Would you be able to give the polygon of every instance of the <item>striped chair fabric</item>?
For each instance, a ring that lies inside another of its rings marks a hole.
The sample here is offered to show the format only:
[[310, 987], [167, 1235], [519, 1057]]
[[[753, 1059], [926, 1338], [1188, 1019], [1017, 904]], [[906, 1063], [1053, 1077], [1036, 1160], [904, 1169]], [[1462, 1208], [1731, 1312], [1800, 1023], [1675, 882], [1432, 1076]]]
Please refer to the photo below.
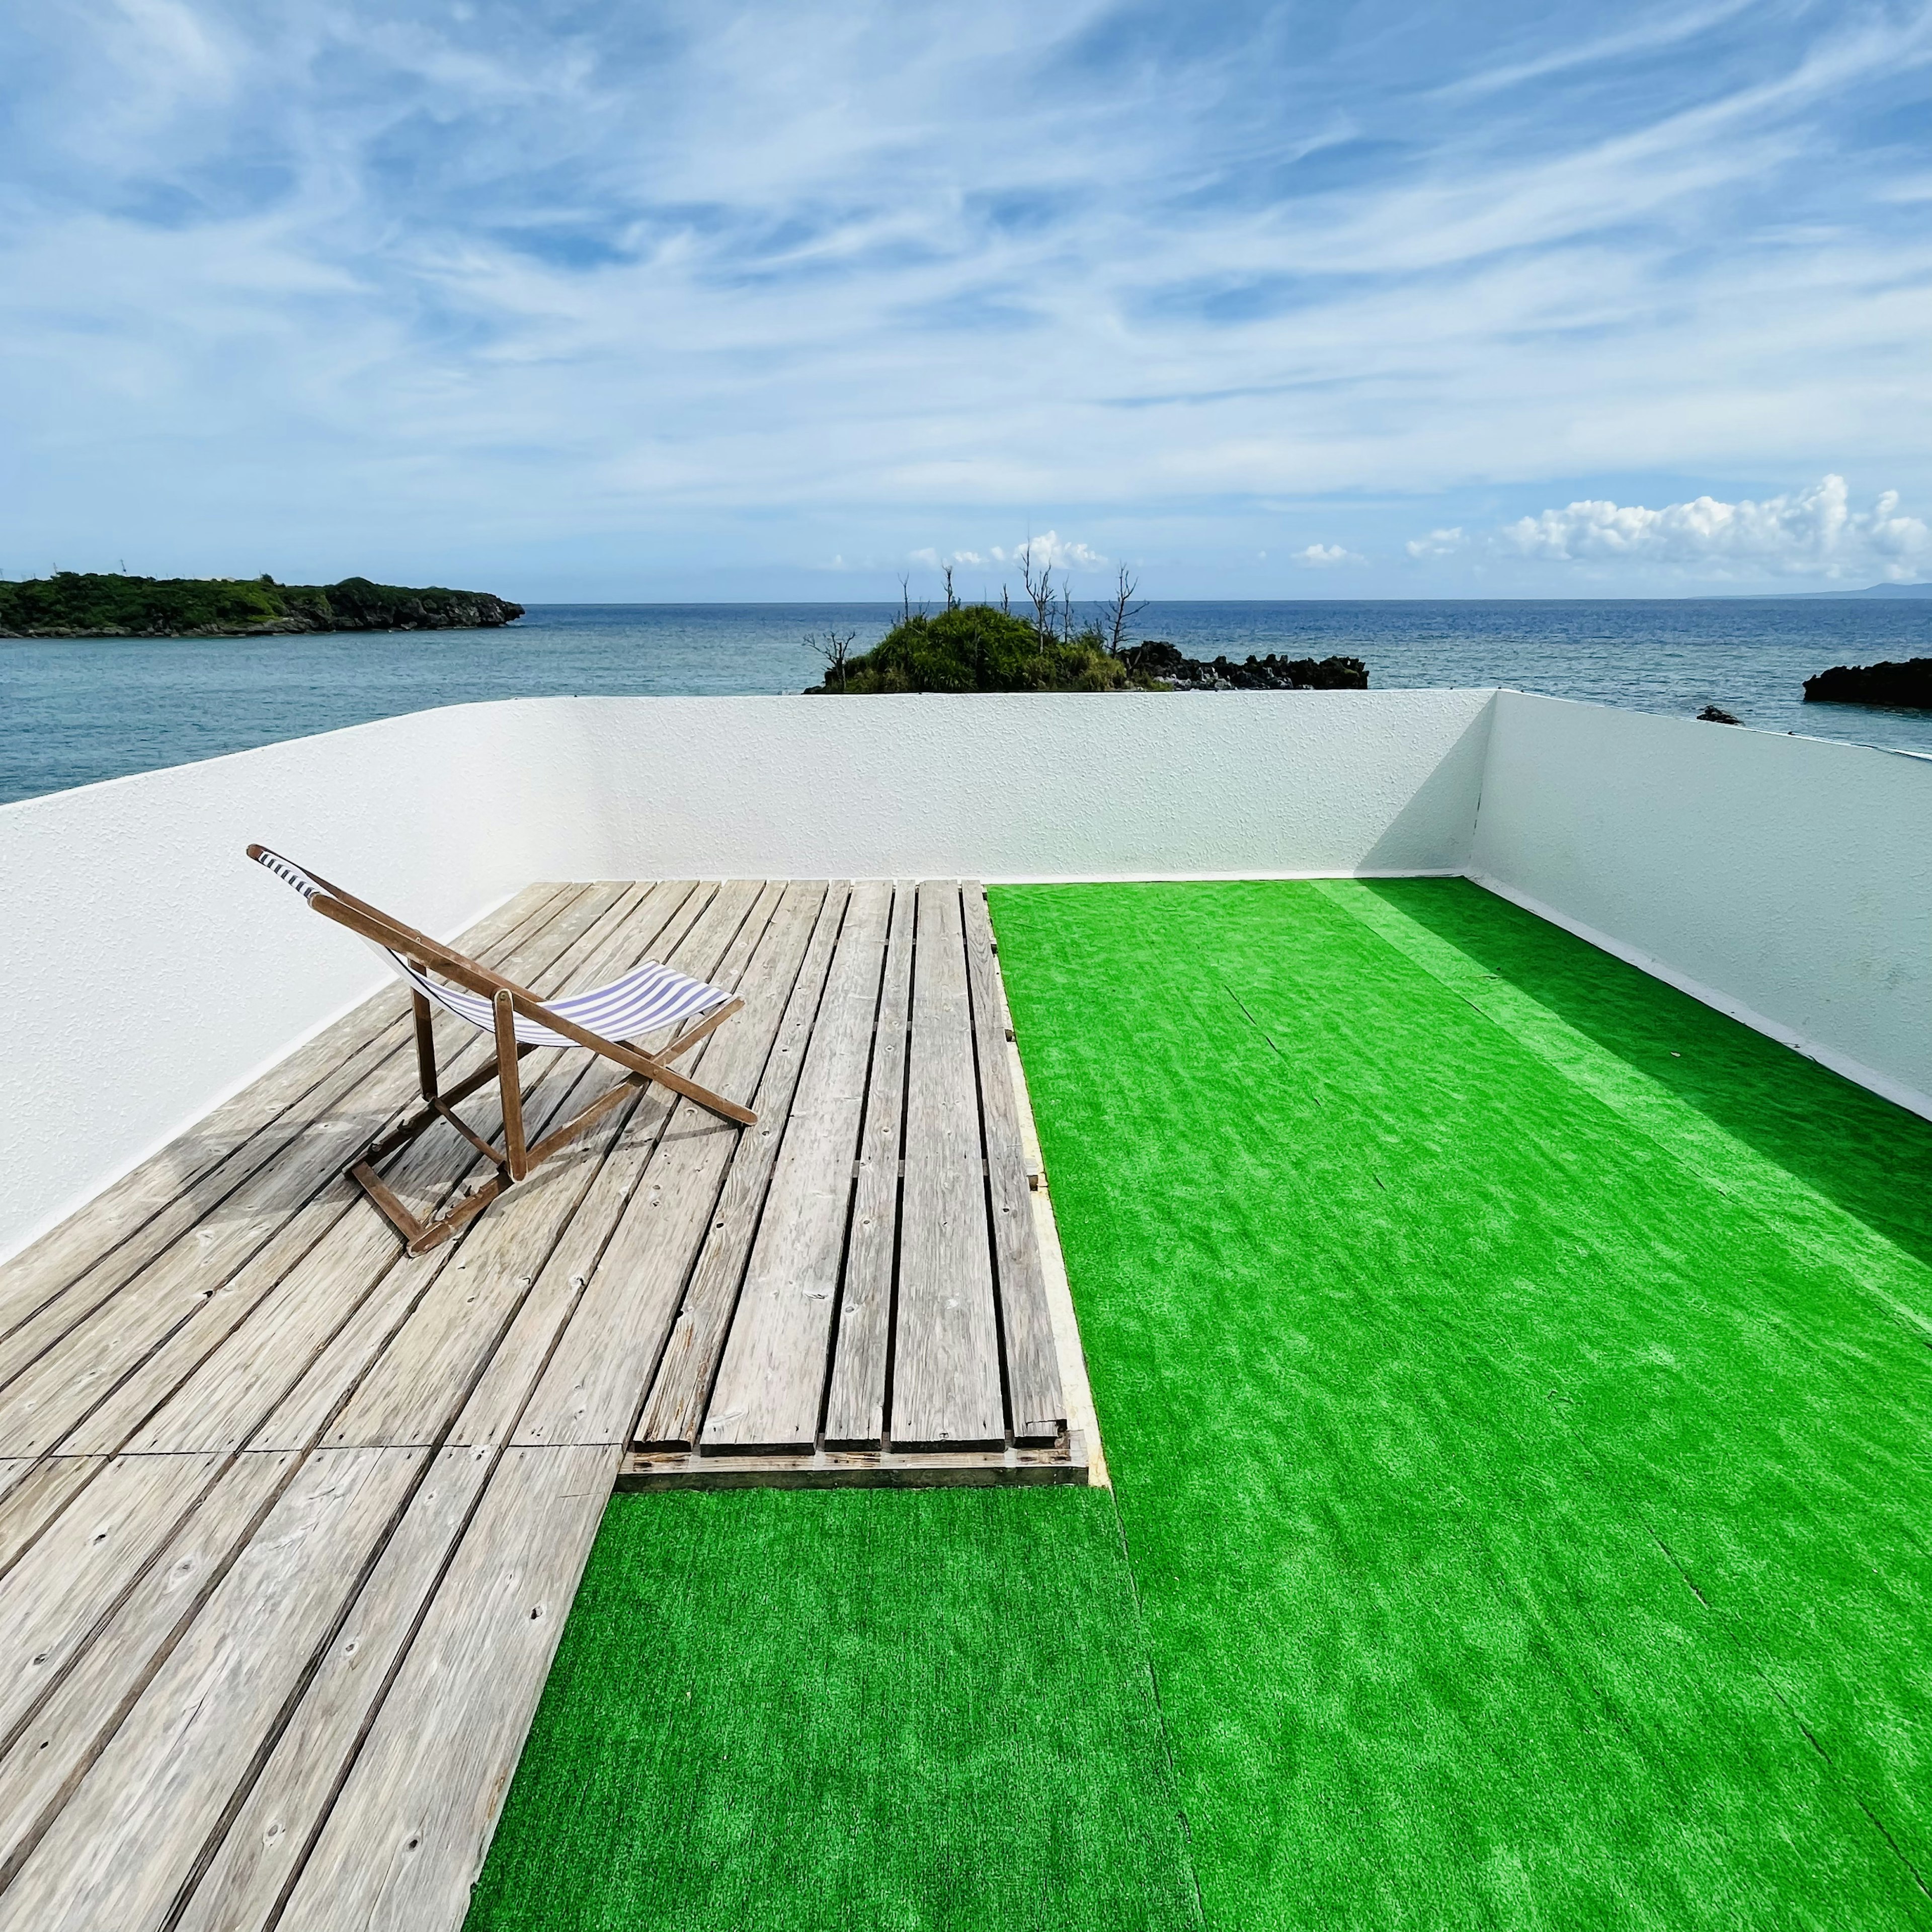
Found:
[[[730, 994], [658, 963], [646, 962], [622, 978], [602, 986], [543, 1002], [557, 1014], [607, 1040], [621, 1042], [707, 1012], [730, 998]], [[462, 988], [438, 984], [393, 951], [365, 940], [402, 978], [447, 1012], [486, 1033], [494, 1030], [494, 1010], [490, 1000]], [[289, 860], [266, 850], [259, 862], [310, 902], [325, 889]], [[520, 1014], [514, 1018], [515, 1036], [520, 1045], [542, 1048], [575, 1046], [578, 1043]]]

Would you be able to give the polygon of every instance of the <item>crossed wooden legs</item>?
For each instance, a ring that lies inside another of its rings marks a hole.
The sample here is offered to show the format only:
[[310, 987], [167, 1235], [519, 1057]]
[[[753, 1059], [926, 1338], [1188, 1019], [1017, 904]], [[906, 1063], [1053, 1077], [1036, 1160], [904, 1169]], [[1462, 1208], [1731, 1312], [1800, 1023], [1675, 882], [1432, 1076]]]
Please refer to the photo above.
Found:
[[[451, 1238], [511, 1186], [654, 1078], [742, 1008], [743, 1001], [734, 999], [712, 1011], [656, 1055], [600, 1041], [595, 1052], [610, 1045], [608, 1056], [626, 1069], [624, 1076], [576, 1116], [532, 1145], [526, 1144], [519, 1062], [533, 1048], [516, 1041], [512, 995], [499, 989], [492, 1000], [495, 1058], [444, 1093], [440, 1090], [430, 1003], [420, 992], [412, 993], [419, 1082], [424, 1105], [368, 1146], [347, 1171], [404, 1237], [411, 1255], [422, 1256]], [[426, 1224], [417, 1220], [375, 1172], [375, 1164], [412, 1142], [439, 1119], [446, 1120], [496, 1168], [491, 1178], [442, 1216]], [[454, 1105], [494, 1079], [499, 1084], [505, 1146], [500, 1150], [474, 1131], [454, 1111]], [[672, 1076], [675, 1091], [734, 1123], [748, 1124], [755, 1118], [746, 1109], [680, 1076]]]

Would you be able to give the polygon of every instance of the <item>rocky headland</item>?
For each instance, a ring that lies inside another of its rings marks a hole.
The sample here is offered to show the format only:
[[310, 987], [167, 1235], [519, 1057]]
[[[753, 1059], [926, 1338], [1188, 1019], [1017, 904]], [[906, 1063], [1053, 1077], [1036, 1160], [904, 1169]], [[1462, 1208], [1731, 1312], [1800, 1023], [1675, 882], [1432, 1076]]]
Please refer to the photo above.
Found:
[[1285, 658], [1274, 653], [1236, 662], [1222, 654], [1210, 661], [1187, 658], [1168, 641], [1151, 640], [1124, 649], [1120, 657], [1132, 672], [1180, 690], [1257, 690], [1367, 689], [1370, 682], [1365, 663], [1358, 658], [1333, 655], [1322, 659]]
[[1932, 710], [1932, 658], [1918, 658], [1902, 662], [1882, 662], [1870, 666], [1834, 666], [1804, 682], [1804, 698], [1806, 702], [1841, 703], [1887, 708]]
[[46, 578], [0, 583], [0, 637], [67, 638], [265, 636], [320, 632], [414, 631], [499, 627], [523, 616], [524, 607], [488, 593], [439, 587], [416, 588], [382, 585], [356, 577], [328, 586], [283, 586], [266, 575], [255, 579], [165, 580], [116, 574], [62, 572]]

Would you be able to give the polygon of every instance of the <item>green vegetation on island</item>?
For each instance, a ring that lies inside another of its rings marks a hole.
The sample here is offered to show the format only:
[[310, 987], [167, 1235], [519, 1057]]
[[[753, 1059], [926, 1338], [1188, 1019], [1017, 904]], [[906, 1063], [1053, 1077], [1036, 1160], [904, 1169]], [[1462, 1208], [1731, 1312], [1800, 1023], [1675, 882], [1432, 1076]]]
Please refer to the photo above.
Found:
[[60, 572], [47, 578], [0, 583], [0, 635], [17, 637], [170, 637], [274, 634], [349, 631], [403, 631], [500, 626], [522, 616], [524, 607], [486, 593], [438, 587], [412, 588], [382, 585], [356, 577], [328, 586], [283, 586], [266, 574], [254, 579], [163, 580], [128, 575]]
[[1128, 571], [1120, 570], [1114, 595], [1095, 616], [1078, 622], [1070, 594], [1054, 587], [1051, 568], [1035, 573], [1030, 554], [1019, 559], [1030, 615], [1016, 615], [1004, 592], [999, 605], [963, 603], [953, 593], [950, 571], [946, 572], [944, 609], [935, 613], [913, 610], [908, 598], [900, 620], [869, 651], [850, 654], [856, 633], [832, 629], [804, 640], [825, 662], [826, 675], [811, 694], [939, 693], [1194, 689], [1210, 690], [1366, 689], [1369, 676], [1360, 659], [1333, 656], [1322, 660], [1250, 656], [1241, 664], [1220, 656], [1210, 662], [1189, 658], [1166, 640], [1125, 641], [1128, 625], [1142, 608], [1132, 602], [1136, 585]]
[[826, 658], [826, 675], [815, 692], [838, 693], [1088, 691], [1158, 688], [1152, 676], [1132, 672], [1124, 660], [1112, 654], [1098, 628], [1054, 629], [988, 605], [962, 604], [935, 614], [915, 613], [903, 618], [872, 650], [855, 657], [846, 655], [852, 637], [836, 632], [807, 640]]

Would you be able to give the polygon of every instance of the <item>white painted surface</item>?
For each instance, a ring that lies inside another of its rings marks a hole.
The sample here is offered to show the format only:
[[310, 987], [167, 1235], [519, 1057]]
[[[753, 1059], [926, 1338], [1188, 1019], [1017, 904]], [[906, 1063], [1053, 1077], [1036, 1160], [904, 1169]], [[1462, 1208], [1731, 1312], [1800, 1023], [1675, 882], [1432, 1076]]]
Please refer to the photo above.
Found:
[[1672, 983], [1918, 1112], [1932, 1112], [1932, 762], [1897, 754], [1504, 692], [1497, 696], [1470, 875]]
[[168, 1140], [380, 982], [380, 964], [242, 855], [259, 838], [430, 932], [452, 932], [532, 879], [701, 875], [1054, 878], [1460, 871], [1466, 862], [1488, 730], [1488, 692], [928, 698], [525, 700], [440, 710], [0, 807], [0, 974], [10, 1025], [0, 1070], [0, 1254], [13, 1250]]
[[0, 968], [10, 1033], [0, 1064], [0, 1254], [12, 1250], [171, 1138], [379, 983], [378, 964], [242, 855], [258, 838], [430, 931], [453, 932], [532, 879], [730, 874], [1060, 879], [1462, 872], [1909, 1107], [1932, 1108], [1932, 762], [1504, 692], [1022, 697], [527, 700], [440, 710], [0, 808]]

